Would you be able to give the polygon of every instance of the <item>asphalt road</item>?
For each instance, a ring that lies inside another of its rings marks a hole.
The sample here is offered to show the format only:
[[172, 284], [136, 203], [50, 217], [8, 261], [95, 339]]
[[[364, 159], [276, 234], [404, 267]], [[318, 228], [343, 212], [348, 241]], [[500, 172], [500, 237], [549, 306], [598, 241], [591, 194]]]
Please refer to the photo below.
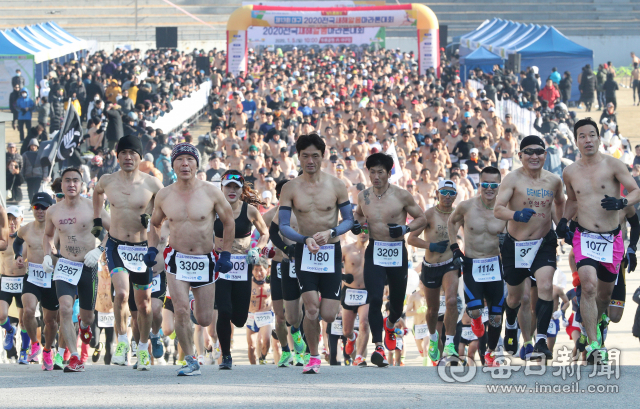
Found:
[[[12, 408], [73, 407], [95, 408], [190, 407], [306, 407], [387, 408], [446, 407], [500, 407], [535, 408], [564, 405], [590, 407], [618, 403], [625, 407], [636, 399], [640, 366], [623, 366], [618, 380], [601, 376], [589, 378], [592, 367], [582, 367], [578, 386], [575, 375], [564, 380], [552, 374], [551, 367], [544, 376], [525, 375], [522, 368], [508, 379], [502, 380], [494, 379], [480, 368], [473, 379], [467, 383], [447, 383], [440, 378], [435, 367], [351, 368], [322, 366], [319, 375], [303, 375], [300, 368], [279, 369], [272, 366], [258, 366], [238, 365], [231, 370], [222, 372], [212, 366], [203, 367], [201, 376], [188, 378], [176, 376], [176, 366], [154, 366], [150, 372], [140, 372], [127, 368], [99, 365], [88, 367], [85, 373], [66, 374], [60, 371], [45, 373], [37, 366], [0, 365], [0, 385], [3, 407]], [[489, 392], [487, 388], [496, 385], [504, 387], [525, 385], [524, 392]], [[539, 392], [546, 385], [576, 389], [580, 392]], [[588, 393], [589, 388], [607, 388], [617, 388], [617, 392]]]

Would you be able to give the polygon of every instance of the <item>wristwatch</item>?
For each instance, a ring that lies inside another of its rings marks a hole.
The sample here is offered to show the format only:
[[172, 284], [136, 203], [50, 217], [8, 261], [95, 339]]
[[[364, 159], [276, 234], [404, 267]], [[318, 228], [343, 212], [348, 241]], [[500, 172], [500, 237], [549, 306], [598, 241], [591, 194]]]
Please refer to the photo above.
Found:
[[100, 251], [104, 253], [105, 252], [105, 248], [102, 246], [101, 245], [97, 246], [97, 247]]
[[336, 236], [336, 230], [332, 228], [331, 230], [330, 228], [330, 236], [331, 238], [335, 238]]
[[625, 208], [628, 204], [628, 199], [623, 197], [622, 199], [621, 197], [621, 201]]

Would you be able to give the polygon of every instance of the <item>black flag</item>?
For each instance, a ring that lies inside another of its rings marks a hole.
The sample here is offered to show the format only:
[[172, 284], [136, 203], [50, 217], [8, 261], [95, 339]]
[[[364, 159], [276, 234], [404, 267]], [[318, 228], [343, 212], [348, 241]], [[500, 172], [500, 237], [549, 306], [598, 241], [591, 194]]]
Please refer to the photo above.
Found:
[[69, 102], [69, 108], [67, 111], [63, 124], [64, 124], [58, 135], [58, 144], [57, 155], [55, 161], [60, 162], [71, 157], [76, 147], [79, 146], [82, 141], [83, 130], [82, 130], [80, 117], [70, 99]]

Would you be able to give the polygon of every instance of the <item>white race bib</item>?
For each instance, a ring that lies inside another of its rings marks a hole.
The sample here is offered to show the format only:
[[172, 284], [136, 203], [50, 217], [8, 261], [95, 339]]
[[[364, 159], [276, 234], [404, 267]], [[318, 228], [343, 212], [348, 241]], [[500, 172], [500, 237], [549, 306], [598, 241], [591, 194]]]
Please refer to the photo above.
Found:
[[525, 268], [530, 269], [539, 249], [543, 239], [537, 239], [539, 240], [521, 241], [514, 241], [515, 253], [515, 268]]
[[374, 265], [386, 267], [398, 267], [402, 266], [402, 260], [403, 242], [401, 241], [394, 242], [374, 241]]
[[152, 284], [151, 293], [158, 292], [161, 290], [161, 277], [162, 276], [158, 275], [152, 278]]
[[488, 307], [485, 306], [482, 310], [482, 315], [481, 313], [482, 321], [483, 323], [487, 322], [489, 318], [489, 312]]
[[427, 324], [422, 324], [418, 325], [415, 325], [414, 330], [414, 337], [416, 340], [421, 339], [423, 339], [427, 337], [429, 333]]
[[220, 274], [220, 278], [230, 281], [247, 281], [248, 273], [248, 264], [246, 260], [246, 255], [242, 255], [232, 254], [230, 260], [232, 264], [232, 268], [229, 272], [224, 274]]
[[360, 322], [359, 315], [360, 314], [356, 315], [356, 317], [354, 321], [354, 328], [358, 329], [360, 325]]
[[334, 262], [335, 252], [335, 244], [326, 244], [328, 245], [321, 246], [319, 251], [315, 254], [310, 252], [307, 245], [304, 246], [301, 265], [301, 270], [304, 271], [316, 273], [335, 273], [335, 266]]
[[53, 273], [53, 280], [63, 281], [75, 286], [77, 285], [81, 277], [84, 265], [82, 262], [76, 262], [63, 258], [59, 258]]
[[501, 275], [499, 261], [499, 256], [494, 257], [481, 259], [473, 259], [472, 272], [473, 279], [477, 282], [486, 282], [501, 281]]
[[361, 290], [346, 288], [345, 298], [344, 300], [346, 305], [351, 306], [358, 306], [365, 305], [367, 300], [367, 290]]
[[131, 272], [139, 273], [143, 273], [147, 271], [147, 266], [144, 264], [143, 259], [144, 256], [147, 252], [147, 247], [139, 246], [134, 246], [118, 245], [117, 251], [125, 268]]
[[443, 295], [441, 295], [440, 298], [440, 303], [438, 313], [438, 315], [444, 315], [446, 311], [446, 297]]
[[282, 278], [281, 269], [281, 263], [277, 263], [276, 268], [277, 274], [277, 278], [281, 279]]
[[261, 328], [267, 325], [269, 325], [273, 324], [273, 320], [274, 314], [270, 311], [266, 311], [264, 312], [258, 312], [254, 313], [254, 315], [255, 325], [259, 328]]
[[605, 263], [613, 263], [613, 244], [615, 237], [610, 234], [581, 233], [580, 237], [581, 243], [581, 249], [582, 255], [594, 260]]
[[205, 255], [188, 255], [177, 252], [175, 258], [176, 270], [177, 268], [176, 279], [181, 281], [192, 282], [207, 282], [209, 278], [209, 257]]
[[549, 324], [548, 331], [547, 329], [547, 334], [552, 335], [557, 335], [557, 327], [554, 320], [552, 319]]
[[254, 317], [254, 313], [249, 313], [247, 318], [246, 325], [247, 326], [254, 326], [255, 322]]
[[51, 288], [52, 280], [52, 273], [46, 273], [43, 268], [41, 264], [32, 263], [28, 263], [28, 274], [27, 281], [39, 287], [44, 288]]
[[297, 276], [295, 268], [295, 262], [291, 261], [289, 264], [289, 274], [290, 278], [296, 278], [297, 280]]
[[23, 277], [2, 277], [1, 282], [1, 291], [7, 293], [14, 293], [18, 294], [22, 293]]
[[461, 338], [463, 338], [470, 341], [475, 340], [477, 340], [477, 336], [473, 333], [473, 331], [471, 327], [463, 327], [461, 333]]
[[331, 327], [331, 334], [333, 335], [342, 336], [343, 334], [343, 329], [342, 320], [337, 319], [332, 322]]
[[98, 312], [98, 327], [103, 328], [112, 328], [114, 325], [115, 319], [114, 314], [113, 312], [109, 313]]

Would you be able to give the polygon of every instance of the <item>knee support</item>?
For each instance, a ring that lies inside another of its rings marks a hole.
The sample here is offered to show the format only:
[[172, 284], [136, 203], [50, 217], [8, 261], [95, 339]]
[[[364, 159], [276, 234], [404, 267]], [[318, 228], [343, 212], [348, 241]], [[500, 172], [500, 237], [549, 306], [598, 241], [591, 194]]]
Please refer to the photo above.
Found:
[[479, 309], [471, 310], [468, 308], [467, 307], [466, 311], [470, 318], [475, 319], [481, 316], [482, 314], [482, 309]]
[[495, 328], [500, 328], [502, 324], [502, 317], [499, 315], [489, 315], [489, 320], [488, 318], [489, 325]]

